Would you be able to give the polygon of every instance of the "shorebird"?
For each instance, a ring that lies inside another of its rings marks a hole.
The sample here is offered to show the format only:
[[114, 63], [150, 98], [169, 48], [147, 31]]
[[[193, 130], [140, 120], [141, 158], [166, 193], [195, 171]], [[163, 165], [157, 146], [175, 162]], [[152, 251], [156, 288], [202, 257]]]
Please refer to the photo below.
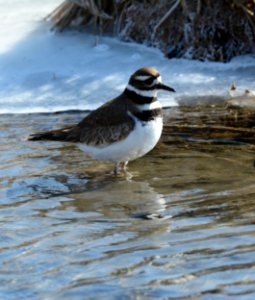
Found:
[[78, 147], [94, 159], [110, 161], [115, 164], [115, 173], [125, 170], [128, 162], [144, 155], [155, 147], [161, 136], [163, 124], [162, 111], [162, 107], [157, 97], [158, 90], [165, 90], [171, 92], [176, 92], [173, 88], [162, 83], [160, 74], [155, 68], [149, 67], [144, 67], [132, 74], [124, 91], [117, 97], [94, 110], [79, 123], [75, 126], [47, 132], [34, 134], [29, 137], [29, 140], [35, 141], [40, 140], [50, 140], [77, 143]]

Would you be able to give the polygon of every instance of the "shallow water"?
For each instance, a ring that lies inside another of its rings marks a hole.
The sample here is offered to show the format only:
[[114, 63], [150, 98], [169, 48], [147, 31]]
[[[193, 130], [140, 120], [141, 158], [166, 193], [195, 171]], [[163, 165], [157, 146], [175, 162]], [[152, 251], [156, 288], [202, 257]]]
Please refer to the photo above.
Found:
[[93, 161], [73, 145], [48, 142], [27, 142], [26, 137], [31, 133], [57, 127], [77, 121], [82, 117], [78, 114], [2, 115], [0, 123], [0, 218], [1, 222], [0, 253], [0, 299], [193, 299], [255, 299], [255, 221], [254, 145], [211, 145], [162, 143], [148, 155], [131, 163], [127, 175], [113, 176], [111, 165]]

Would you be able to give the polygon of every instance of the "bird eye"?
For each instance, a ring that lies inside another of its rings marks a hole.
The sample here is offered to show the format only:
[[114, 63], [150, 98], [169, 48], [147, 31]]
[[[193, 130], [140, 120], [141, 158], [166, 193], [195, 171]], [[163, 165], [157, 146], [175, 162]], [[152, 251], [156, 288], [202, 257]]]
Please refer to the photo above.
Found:
[[155, 78], [148, 78], [150, 79], [146, 79], [144, 82], [144, 83], [149, 85], [153, 83], [154, 79]]

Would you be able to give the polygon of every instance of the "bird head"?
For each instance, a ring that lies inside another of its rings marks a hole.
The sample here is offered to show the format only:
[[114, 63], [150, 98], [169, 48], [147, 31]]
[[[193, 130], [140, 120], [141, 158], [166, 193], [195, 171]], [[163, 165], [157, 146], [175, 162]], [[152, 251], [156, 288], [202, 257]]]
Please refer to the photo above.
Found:
[[145, 67], [138, 70], [134, 73], [131, 76], [128, 83], [127, 89], [139, 95], [144, 96], [149, 96], [153, 97], [156, 96], [157, 92], [160, 90], [165, 90], [171, 92], [176, 92], [173, 88], [162, 83], [161, 77], [159, 72], [154, 68], [150, 67]]

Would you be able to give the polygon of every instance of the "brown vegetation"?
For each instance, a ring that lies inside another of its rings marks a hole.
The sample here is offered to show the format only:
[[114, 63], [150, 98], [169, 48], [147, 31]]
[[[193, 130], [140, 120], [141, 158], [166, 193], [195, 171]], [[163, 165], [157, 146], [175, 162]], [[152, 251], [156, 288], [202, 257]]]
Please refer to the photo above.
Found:
[[174, 0], [170, 1], [164, 0], [107, 0], [67, 0], [58, 8], [50, 16], [58, 30], [62, 30], [71, 25], [87, 26], [93, 24], [97, 33], [101, 33], [107, 30], [112, 32], [123, 40], [128, 41], [134, 41], [140, 43], [145, 43], [150, 46], [159, 47], [169, 58], [182, 57], [201, 60], [224, 61], [228, 61], [234, 56], [253, 52], [255, 47], [255, 0]]

